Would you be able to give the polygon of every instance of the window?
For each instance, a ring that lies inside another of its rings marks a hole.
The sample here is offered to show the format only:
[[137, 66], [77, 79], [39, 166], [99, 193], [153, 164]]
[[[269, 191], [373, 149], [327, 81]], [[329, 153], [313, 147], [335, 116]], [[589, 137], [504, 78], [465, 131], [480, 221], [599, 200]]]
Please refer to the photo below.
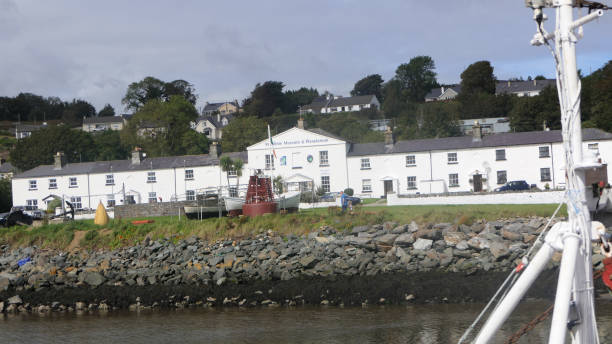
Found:
[[188, 169], [190, 170], [185, 170], [185, 180], [193, 180], [194, 178], [194, 174], [192, 169]]
[[82, 206], [81, 197], [76, 196], [70, 198], [70, 202], [71, 202], [75, 210], [81, 210], [82, 208]]
[[551, 177], [550, 168], [542, 168], [540, 169], [541, 181], [551, 181]]
[[408, 190], [412, 190], [417, 189], [416, 180], [416, 176], [408, 176], [407, 179], [407, 188]]
[[330, 177], [328, 176], [322, 176], [321, 179], [321, 185], [323, 189], [324, 192], [330, 192]]
[[507, 171], [503, 170], [504, 171], [497, 171], [497, 184], [505, 184], [507, 181]]
[[371, 169], [370, 160], [369, 158], [362, 158], [361, 161], [361, 170], [370, 169]]
[[76, 177], [70, 177], [69, 180], [69, 186], [70, 188], [74, 188], [78, 187], [78, 182]]
[[265, 169], [268, 170], [274, 169], [274, 156], [272, 155], [267, 154], [266, 156], [265, 154]]
[[37, 190], [37, 181], [35, 180], [29, 180], [29, 190]]
[[539, 149], [539, 157], [541, 158], [545, 158], [550, 157], [549, 148], [548, 146], [540, 146]]
[[589, 143], [591, 144], [587, 144], [589, 145], [587, 146], [589, 150], [598, 150], [598, 143]]
[[155, 172], [148, 172], [147, 175], [147, 183], [156, 183], [156, 176]]
[[449, 174], [449, 187], [458, 187], [459, 185], [459, 181], [458, 174], [454, 173], [456, 174]]
[[55, 178], [51, 178], [50, 180], [49, 178], [49, 189], [57, 189], [57, 180]]
[[328, 151], [319, 151], [320, 165], [321, 166], [329, 166], [328, 153]]
[[237, 171], [235, 170], [228, 170], [228, 172], [227, 172], [229, 177], [237, 177]]
[[136, 203], [134, 195], [126, 195], [126, 198], [125, 203], [128, 204], [136, 204]]
[[35, 199], [33, 200], [27, 200], [26, 210], [37, 210], [38, 208], [37, 204], [37, 200]]
[[114, 175], [112, 174], [108, 174], [110, 175], [106, 175], [106, 183], [107, 187], [109, 185], [114, 185]]
[[371, 183], [371, 179], [363, 179], [362, 182], [362, 193], [371, 193], [372, 191]]
[[498, 149], [494, 152], [496, 152], [496, 161], [505, 160], [506, 160], [506, 158], [505, 149]]
[[448, 163], [449, 164], [457, 164], [458, 162], [457, 153], [455, 152], [453, 153], [447, 153]]
[[228, 188], [229, 196], [232, 197], [238, 197], [238, 191], [237, 187], [230, 187]]
[[410, 155], [406, 156], [406, 166], [416, 166], [416, 162], [415, 155]]
[[107, 208], [111, 208], [115, 206], [115, 198], [113, 194], [109, 194], [108, 196], [107, 194]]
[[299, 152], [296, 152], [292, 153], [292, 168], [294, 169], [298, 169], [302, 168], [301, 153]]
[[187, 190], [186, 193], [186, 200], [189, 201], [195, 201], [196, 199], [195, 191], [193, 190]]
[[157, 201], [156, 192], [149, 192], [148, 195], [148, 203], [157, 203]]

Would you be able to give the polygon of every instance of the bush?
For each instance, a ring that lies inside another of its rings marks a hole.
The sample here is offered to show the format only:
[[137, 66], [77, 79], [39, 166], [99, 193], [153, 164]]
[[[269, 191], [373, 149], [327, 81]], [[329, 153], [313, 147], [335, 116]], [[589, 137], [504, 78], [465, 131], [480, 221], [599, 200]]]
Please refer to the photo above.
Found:
[[300, 196], [300, 202], [303, 203], [315, 203], [317, 200], [317, 196], [315, 195], [311, 192], [302, 192]]
[[317, 188], [316, 186], [315, 194], [318, 196], [323, 196], [325, 193], [325, 191], [323, 187], [322, 186], [318, 186]]
[[354, 192], [355, 191], [351, 188], [346, 188], [344, 191], [345, 194], [349, 196], [353, 196]]

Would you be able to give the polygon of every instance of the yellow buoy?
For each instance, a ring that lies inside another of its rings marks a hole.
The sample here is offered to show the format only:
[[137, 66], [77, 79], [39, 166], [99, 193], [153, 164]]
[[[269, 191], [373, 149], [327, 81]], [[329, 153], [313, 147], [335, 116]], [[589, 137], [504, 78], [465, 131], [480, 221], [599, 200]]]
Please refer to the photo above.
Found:
[[100, 225], [104, 226], [108, 224], [109, 220], [109, 218], [105, 208], [101, 202], [101, 200], [97, 208], [94, 220], [95, 225]]

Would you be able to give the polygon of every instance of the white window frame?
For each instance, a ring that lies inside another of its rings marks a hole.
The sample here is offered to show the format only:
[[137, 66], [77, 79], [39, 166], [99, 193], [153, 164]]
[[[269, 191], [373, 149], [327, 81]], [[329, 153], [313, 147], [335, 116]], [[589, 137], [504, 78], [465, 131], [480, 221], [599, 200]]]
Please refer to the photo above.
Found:
[[370, 159], [368, 158], [361, 158], [360, 165], [360, 169], [363, 170], [367, 170], [371, 169]]
[[329, 155], [327, 150], [323, 151], [319, 151], [319, 159], [320, 161], [319, 166], [329, 166]]
[[549, 158], [550, 156], [550, 147], [548, 146], [539, 146], [539, 158]]
[[153, 171], [149, 172], [147, 172], [147, 183], [156, 183], [156, 173]]
[[321, 185], [325, 193], [326, 192], [330, 192], [331, 188], [330, 187], [330, 176], [321, 176]]
[[496, 149], [495, 152], [495, 160], [498, 161], [502, 161], [506, 160], [506, 153], [505, 149]]
[[[552, 181], [551, 174], [551, 168], [547, 167], [543, 168], [540, 168], [540, 181], [543, 182], [548, 182]], [[547, 175], [547, 179], [546, 177]]]
[[235, 186], [231, 186], [229, 187], [228, 188], [228, 193], [230, 197], [238, 197], [238, 188]]
[[303, 167], [302, 164], [302, 157], [301, 159], [302, 153], [300, 152], [292, 152], [292, 169], [300, 169]]
[[237, 177], [237, 171], [235, 170], [229, 170], [227, 171], [228, 177]]
[[107, 197], [107, 208], [113, 208], [116, 204], [115, 198], [114, 194], [108, 194]]
[[78, 181], [77, 177], [69, 177], [69, 188], [77, 188], [78, 186]]
[[149, 192], [148, 195], [148, 203], [157, 203], [157, 196], [156, 192]]
[[274, 170], [274, 156], [271, 154], [266, 154], [265, 157], [265, 170]]
[[[497, 180], [498, 181], [496, 181], [498, 185], [502, 185], [507, 183], [507, 171], [505, 170], [500, 170], [496, 172]], [[503, 179], [504, 180], [500, 179], [500, 174], [503, 173]]]
[[587, 147], [589, 150], [594, 150], [599, 151], [598, 143], [589, 143], [588, 142]]
[[72, 196], [71, 198], [70, 196], [70, 201], [73, 205], [75, 210], [81, 210], [83, 209], [82, 204], [82, 198], [79, 196]]
[[450, 152], [448, 153], [447, 154], [447, 160], [448, 164], [458, 164], [458, 156], [457, 152]]
[[26, 203], [27, 204], [25, 208], [27, 210], [37, 210], [38, 208], [38, 200], [36, 199], [29, 199], [31, 200], [27, 200]]
[[115, 184], [114, 181], [114, 174], [107, 174], [106, 177], [106, 186], [111, 186]]
[[459, 187], [459, 177], [458, 173], [453, 173], [449, 174], [449, 187]]
[[194, 178], [194, 170], [192, 169], [186, 169], [184, 172], [185, 176], [185, 180], [193, 180]]
[[29, 180], [29, 190], [32, 191], [37, 190], [37, 180]]
[[417, 183], [416, 176], [407, 176], [407, 190], [416, 190], [417, 188]]
[[186, 200], [189, 201], [195, 201], [196, 199], [196, 194], [195, 190], [187, 190], [186, 193]]
[[414, 155], [407, 155], [406, 158], [406, 167], [412, 167], [416, 166], [416, 156]]
[[57, 179], [55, 178], [51, 178], [47, 181], [49, 181], [49, 189], [57, 189]]
[[362, 193], [372, 193], [372, 186], [371, 179], [362, 179]]

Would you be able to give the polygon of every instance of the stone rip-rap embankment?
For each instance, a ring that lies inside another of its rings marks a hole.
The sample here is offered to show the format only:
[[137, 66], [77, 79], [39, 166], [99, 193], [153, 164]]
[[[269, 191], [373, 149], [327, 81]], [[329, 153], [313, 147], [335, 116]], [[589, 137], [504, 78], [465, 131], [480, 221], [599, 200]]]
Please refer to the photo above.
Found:
[[[517, 219], [476, 223], [470, 226], [444, 223], [420, 226], [415, 223], [401, 224], [388, 222], [379, 225], [354, 227], [351, 231], [339, 232], [330, 227], [321, 228], [303, 237], [292, 236], [280, 237], [272, 231], [247, 239], [209, 243], [194, 237], [176, 242], [147, 240], [136, 246], [107, 251], [76, 250], [68, 252], [35, 248], [0, 247], [0, 313], [84, 310], [134, 309], [203, 306], [269, 306], [309, 304], [354, 305], [417, 302], [467, 302], [487, 300], [531, 245], [547, 220], [543, 218]], [[553, 261], [529, 295], [533, 297], [548, 297], [554, 294], [557, 259]]]

